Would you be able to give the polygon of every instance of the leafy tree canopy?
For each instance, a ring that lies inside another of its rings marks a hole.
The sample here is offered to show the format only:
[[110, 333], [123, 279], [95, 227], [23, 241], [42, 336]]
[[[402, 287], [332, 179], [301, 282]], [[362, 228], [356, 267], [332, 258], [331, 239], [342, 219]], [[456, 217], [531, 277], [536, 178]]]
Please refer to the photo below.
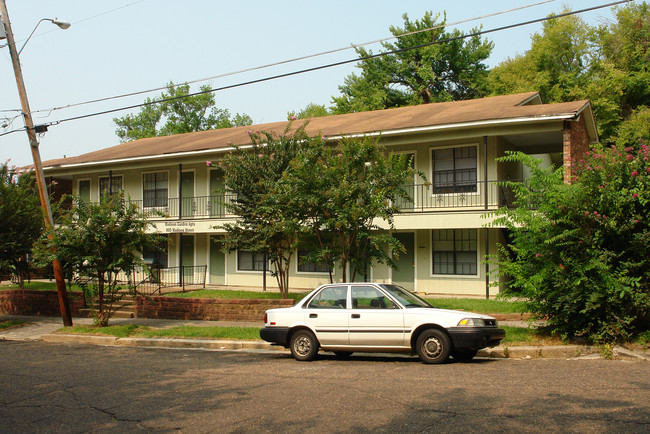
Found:
[[236, 200], [224, 203], [231, 213], [240, 216], [236, 222], [219, 226], [227, 231], [224, 240], [224, 249], [231, 251], [238, 249], [266, 253], [270, 261], [282, 295], [287, 297], [289, 268], [293, 255], [299, 247], [308, 247], [312, 253], [306, 260], [328, 265], [331, 277], [335, 266], [341, 266], [343, 280], [346, 280], [348, 264], [363, 274], [372, 261], [385, 262], [394, 265], [390, 253], [397, 255], [404, 249], [399, 242], [377, 226], [378, 220], [386, 220], [391, 226], [397, 200], [409, 198], [408, 184], [414, 176], [406, 154], [390, 155], [373, 139], [345, 140], [336, 145], [326, 144], [320, 136], [309, 137], [305, 132], [305, 125], [290, 132], [291, 126], [280, 136], [262, 132], [250, 132], [253, 149], [237, 149], [218, 163], [224, 172], [225, 190], [236, 194]]
[[103, 196], [99, 203], [88, 203], [75, 196], [74, 201], [75, 206], [61, 214], [59, 226], [41, 238], [35, 246], [34, 253], [40, 262], [48, 263], [55, 259], [52, 247], [55, 248], [56, 258], [66, 265], [67, 271], [83, 289], [88, 300], [99, 300], [99, 308], [95, 315], [95, 324], [107, 326], [115, 304], [122, 297], [118, 292], [117, 280], [120, 273], [128, 272], [136, 265], [143, 265], [141, 255], [144, 248], [157, 249], [157, 235], [145, 233], [150, 223], [143, 215], [135, 203], [125, 201], [122, 192], [107, 196]]
[[152, 99], [147, 98], [146, 103], [137, 114], [129, 114], [123, 117], [113, 119], [117, 126], [116, 135], [124, 142], [149, 137], [172, 135], [206, 130], [232, 127], [252, 124], [252, 120], [247, 114], [236, 114], [233, 118], [227, 109], [220, 109], [215, 107], [214, 93], [208, 92], [210, 87], [205, 85], [200, 88], [203, 93], [189, 97], [190, 90], [189, 84], [176, 85], [171, 81], [167, 86], [167, 92], [163, 92], [160, 96]]
[[620, 148], [596, 148], [581, 161], [578, 173], [571, 184], [564, 184], [562, 169], [541, 170], [539, 161], [525, 154], [511, 153], [500, 161], [518, 161], [531, 168], [532, 175], [527, 184], [506, 183], [515, 193], [517, 207], [500, 209], [495, 224], [506, 226], [512, 235], [510, 241], [499, 249], [498, 272], [507, 285], [504, 295], [526, 298], [529, 311], [548, 322], [550, 330], [566, 338], [582, 337], [598, 342], [623, 341], [648, 328], [650, 318], [650, 149], [642, 142], [634, 147]]
[[310, 103], [303, 109], [298, 112], [292, 111], [287, 114], [287, 118], [291, 120], [301, 119], [305, 119], [317, 117], [321, 117], [328, 116], [332, 114], [330, 110], [324, 105], [319, 105], [314, 103]]
[[616, 20], [593, 28], [575, 15], [545, 21], [541, 33], [532, 34], [531, 49], [524, 54], [508, 59], [490, 71], [488, 85], [491, 94], [497, 95], [528, 91], [539, 91], [544, 102], [561, 102], [582, 99], [591, 99], [601, 140], [612, 143], [622, 134], [616, 131], [626, 123], [639, 110], [646, 106], [650, 97], [650, 51], [648, 47], [650, 40], [650, 11], [646, 2], [634, 2], [616, 8]]
[[37, 240], [41, 233], [44, 225], [40, 202], [33, 172], [20, 172], [7, 161], [0, 165], [0, 273], [12, 273], [18, 277], [20, 286], [22, 287], [23, 279], [28, 271], [28, 255], [31, 251], [33, 243]]
[[444, 18], [438, 23], [440, 15], [427, 12], [421, 20], [411, 21], [407, 14], [403, 14], [404, 28], [391, 26], [390, 31], [394, 36], [404, 35], [394, 43], [382, 43], [385, 52], [392, 52], [392, 54], [369, 58], [373, 53], [363, 48], [358, 48], [360, 75], [352, 74], [345, 78], [344, 84], [338, 87], [342, 96], [333, 97], [334, 106], [332, 110], [334, 114], [347, 113], [434, 102], [469, 99], [483, 96], [486, 92], [487, 67], [484, 62], [489, 56], [493, 47], [492, 43], [477, 36], [465, 39], [458, 39], [431, 45], [426, 44], [460, 37], [463, 33], [457, 30], [446, 32], [443, 25], [430, 31], [413, 34], [409, 33], [446, 24]]

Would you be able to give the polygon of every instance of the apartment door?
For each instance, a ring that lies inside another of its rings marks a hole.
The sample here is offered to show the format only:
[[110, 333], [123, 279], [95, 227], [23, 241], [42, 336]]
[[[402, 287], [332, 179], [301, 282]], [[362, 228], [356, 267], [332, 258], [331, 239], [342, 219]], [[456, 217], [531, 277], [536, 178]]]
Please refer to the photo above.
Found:
[[400, 254], [396, 262], [399, 268], [398, 270], [392, 269], [392, 283], [403, 286], [406, 289], [412, 291], [416, 288], [414, 286], [415, 272], [415, 233], [394, 233], [393, 237], [400, 241], [407, 251]]
[[218, 236], [210, 236], [210, 247], [209, 251], [210, 257], [210, 283], [224, 285], [225, 283], [225, 255], [219, 247], [218, 240], [222, 237]]
[[181, 234], [181, 262], [184, 282], [186, 285], [190, 284], [194, 284], [194, 243], [195, 240], [194, 235]]
[[194, 217], [194, 171], [189, 171], [187, 172], [182, 172], [181, 177], [182, 190], [181, 205], [181, 213], [182, 217]]
[[210, 173], [210, 217], [225, 217], [224, 196], [223, 189], [224, 185], [223, 172], [220, 170], [211, 170]]

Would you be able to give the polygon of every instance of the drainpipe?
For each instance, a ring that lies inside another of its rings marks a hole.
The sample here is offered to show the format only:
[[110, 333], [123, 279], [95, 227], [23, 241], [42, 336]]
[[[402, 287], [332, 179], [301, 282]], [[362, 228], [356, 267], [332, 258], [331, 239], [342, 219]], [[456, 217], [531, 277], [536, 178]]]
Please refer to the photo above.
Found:
[[112, 170], [109, 170], [109, 196], [112, 196], [113, 192], [112, 191]]

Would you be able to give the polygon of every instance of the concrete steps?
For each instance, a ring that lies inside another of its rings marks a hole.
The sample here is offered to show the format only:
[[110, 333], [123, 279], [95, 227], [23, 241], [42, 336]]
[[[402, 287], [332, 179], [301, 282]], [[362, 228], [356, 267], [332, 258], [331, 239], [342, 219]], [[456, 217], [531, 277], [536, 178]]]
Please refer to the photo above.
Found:
[[[135, 300], [133, 295], [127, 290], [121, 290], [117, 293], [122, 294], [122, 298], [117, 302], [113, 303], [111, 318], [134, 318], [135, 316], [134, 306]], [[88, 317], [92, 317], [93, 309], [89, 308], [84, 309], [79, 309], [80, 314]], [[93, 304], [94, 311], [97, 311], [99, 305], [96, 300]]]

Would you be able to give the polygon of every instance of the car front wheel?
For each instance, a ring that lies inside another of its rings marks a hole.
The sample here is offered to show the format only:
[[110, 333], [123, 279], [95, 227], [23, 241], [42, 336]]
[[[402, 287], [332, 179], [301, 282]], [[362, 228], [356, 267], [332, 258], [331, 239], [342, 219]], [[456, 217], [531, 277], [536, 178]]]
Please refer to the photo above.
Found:
[[436, 329], [429, 329], [421, 333], [416, 342], [416, 351], [420, 359], [427, 364], [438, 364], [446, 362], [450, 356], [451, 348], [451, 342], [447, 334], [440, 330]]
[[299, 330], [293, 334], [290, 341], [290, 349], [294, 358], [299, 361], [311, 361], [315, 359], [319, 348], [319, 344], [314, 334], [308, 330]]

